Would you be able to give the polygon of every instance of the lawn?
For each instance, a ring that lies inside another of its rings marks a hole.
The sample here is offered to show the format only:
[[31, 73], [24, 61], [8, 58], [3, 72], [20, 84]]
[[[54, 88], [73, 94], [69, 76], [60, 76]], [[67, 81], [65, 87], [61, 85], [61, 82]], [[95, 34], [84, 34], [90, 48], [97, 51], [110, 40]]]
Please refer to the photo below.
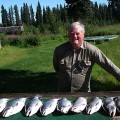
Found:
[[[34, 47], [22, 48], [24, 47], [7, 46], [3, 47], [0, 51], [0, 93], [6, 93], [6, 92], [10, 93], [15, 92], [13, 93], [21, 92], [25, 92], [23, 93], [29, 92], [34, 93], [38, 92], [40, 93], [45, 92], [43, 93], [50, 92], [56, 92], [57, 90], [57, 81], [58, 79], [56, 74], [53, 68], [52, 62], [53, 54], [55, 47], [66, 41], [67, 40], [45, 40], [47, 41], [42, 41], [40, 46], [38, 47]], [[116, 91], [120, 90], [120, 83], [111, 75], [105, 71], [100, 67], [97, 65], [95, 65], [92, 72], [92, 76], [91, 85], [92, 91]], [[103, 42], [100, 44], [94, 44], [98, 47], [119, 67], [120, 67], [120, 61], [119, 63], [120, 57], [120, 36], [119, 38], [111, 40], [107, 42]]]

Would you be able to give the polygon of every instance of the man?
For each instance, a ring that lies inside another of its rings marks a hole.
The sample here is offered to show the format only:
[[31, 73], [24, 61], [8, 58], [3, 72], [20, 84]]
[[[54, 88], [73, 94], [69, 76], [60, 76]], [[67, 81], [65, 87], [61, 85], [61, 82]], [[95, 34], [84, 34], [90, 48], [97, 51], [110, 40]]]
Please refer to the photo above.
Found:
[[106, 70], [108, 72], [118, 79], [120, 79], [120, 69], [111, 61], [104, 55], [104, 53], [95, 46], [89, 43], [84, 41], [85, 29], [83, 24], [79, 22], [75, 22], [73, 23], [72, 23], [69, 29], [68, 38], [69, 36], [69, 41], [57, 47], [56, 48], [54, 52], [53, 61], [53, 65], [55, 70], [58, 74], [59, 75], [58, 90], [60, 92], [72, 92], [70, 93], [79, 92], [90, 92], [90, 77], [93, 65], [96, 63]]

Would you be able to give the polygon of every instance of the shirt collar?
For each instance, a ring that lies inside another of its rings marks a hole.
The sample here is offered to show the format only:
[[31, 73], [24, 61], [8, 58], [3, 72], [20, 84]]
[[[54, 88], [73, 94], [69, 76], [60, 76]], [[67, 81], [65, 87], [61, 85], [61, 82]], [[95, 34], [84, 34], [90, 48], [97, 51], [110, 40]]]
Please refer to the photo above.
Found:
[[[86, 47], [86, 43], [87, 42], [83, 41], [79, 49], [85, 49]], [[69, 41], [69, 48], [72, 48], [73, 49], [72, 45], [71, 45]]]
[[84, 41], [83, 41], [80, 47], [80, 48], [84, 49], [85, 48], [84, 43]]

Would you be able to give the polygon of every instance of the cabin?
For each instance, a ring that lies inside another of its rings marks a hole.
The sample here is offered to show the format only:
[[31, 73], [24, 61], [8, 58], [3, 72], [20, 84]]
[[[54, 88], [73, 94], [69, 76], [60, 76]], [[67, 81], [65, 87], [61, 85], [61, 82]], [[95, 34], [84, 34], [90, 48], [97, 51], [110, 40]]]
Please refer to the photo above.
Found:
[[22, 26], [10, 26], [6, 27], [0, 27], [0, 33], [9, 33], [20, 32], [24, 31], [24, 27]]

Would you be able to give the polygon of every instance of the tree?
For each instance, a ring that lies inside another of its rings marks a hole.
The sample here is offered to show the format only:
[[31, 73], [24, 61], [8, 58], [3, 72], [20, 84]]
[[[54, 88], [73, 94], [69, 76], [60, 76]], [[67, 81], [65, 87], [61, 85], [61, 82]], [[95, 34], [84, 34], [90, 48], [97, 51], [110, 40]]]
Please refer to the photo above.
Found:
[[8, 24], [8, 15], [6, 10], [2, 4], [1, 9], [2, 19], [2, 23], [3, 27], [6, 27]]
[[14, 8], [15, 13], [15, 17], [16, 25], [19, 26], [20, 25], [20, 21], [18, 9], [17, 5], [15, 5]]
[[23, 11], [23, 7], [21, 7], [20, 12], [21, 19], [21, 23], [24, 23]]
[[91, 1], [89, 0], [65, 0], [67, 4], [66, 6], [67, 10], [67, 14], [69, 18], [73, 20], [82, 19], [86, 19], [91, 18], [92, 14], [92, 12]]
[[109, 7], [111, 7], [114, 19], [118, 20], [119, 22], [120, 20], [120, 0], [108, 0]]
[[42, 13], [41, 6], [38, 0], [38, 3], [36, 13], [36, 24], [37, 26], [41, 26], [42, 22]]
[[26, 24], [27, 25], [31, 24], [30, 23], [30, 17], [29, 8], [26, 2], [25, 4], [24, 2], [23, 7], [22, 9], [21, 7], [21, 14], [22, 22]]
[[47, 14], [44, 6], [43, 8], [43, 24], [47, 24]]
[[30, 24], [35, 25], [34, 13], [32, 5], [30, 7]]
[[48, 6], [46, 6], [46, 10], [47, 20], [47, 24], [49, 24], [50, 23], [51, 11], [50, 7]]
[[49, 24], [49, 31], [50, 29], [51, 33], [55, 33], [54, 34], [59, 32], [59, 26], [57, 22], [56, 21], [56, 17], [54, 13], [52, 12], [50, 13]]
[[14, 18], [14, 14], [12, 6], [9, 8], [9, 25], [12, 26], [15, 24]]
[[108, 7], [107, 11], [108, 9], [107, 14], [107, 20], [111, 22], [109, 23], [113, 23], [113, 13], [112, 8], [108, 3]]
[[95, 4], [93, 6], [94, 16], [93, 14], [93, 19], [98, 20], [99, 18], [99, 10], [97, 2], [95, 2]]
[[67, 22], [67, 12], [65, 6], [65, 4], [63, 8], [61, 4], [60, 3], [60, 8], [61, 20], [63, 22]]
[[40, 32], [44, 31], [43, 28], [44, 30], [43, 24], [43, 20], [41, 6], [39, 0], [38, 3], [36, 13], [36, 26], [38, 26], [40, 30]]

